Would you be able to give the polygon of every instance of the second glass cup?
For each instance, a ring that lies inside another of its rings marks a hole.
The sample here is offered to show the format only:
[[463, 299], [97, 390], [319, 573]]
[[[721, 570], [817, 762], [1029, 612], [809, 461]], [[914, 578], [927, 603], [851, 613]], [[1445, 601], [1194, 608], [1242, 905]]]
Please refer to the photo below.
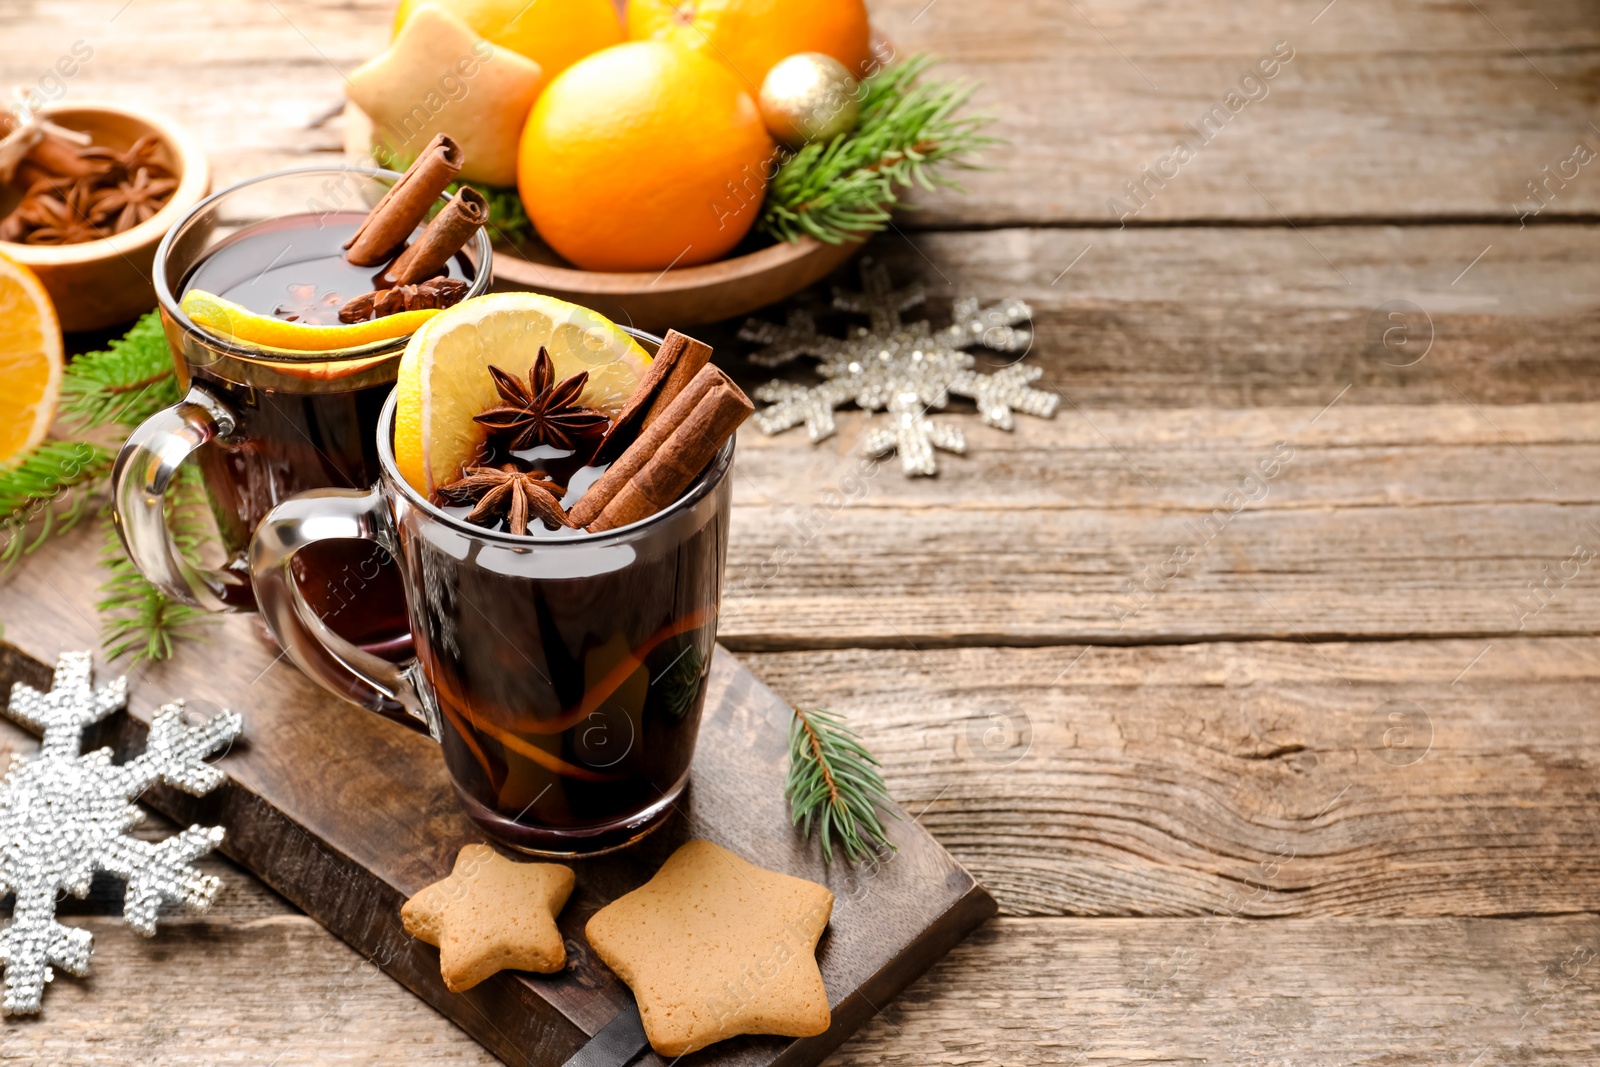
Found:
[[[293, 306], [332, 300], [317, 274], [400, 174], [385, 170], [342, 166], [285, 170], [242, 182], [203, 201], [169, 233], [157, 251], [154, 267], [160, 314], [184, 395], [179, 403], [152, 416], [128, 438], [113, 472], [114, 516], [124, 544], [142, 574], [176, 600], [219, 612], [255, 610], [245, 554], [255, 527], [273, 506], [301, 491], [321, 487], [355, 488], [370, 485], [378, 477], [377, 424], [408, 336], [316, 354], [295, 352], [225, 339], [193, 322], [180, 306], [185, 291], [200, 287], [270, 315], [274, 300]], [[337, 633], [371, 652], [392, 657], [405, 654], [411, 642], [399, 574], [388, 553], [366, 541], [324, 542], [296, 562], [304, 597]], [[217, 567], [202, 566], [179, 551], [166, 524], [167, 497], [182, 461], [195, 456], [227, 558]], [[451, 269], [470, 283], [469, 297], [486, 292], [492, 275], [490, 240], [480, 230]]]

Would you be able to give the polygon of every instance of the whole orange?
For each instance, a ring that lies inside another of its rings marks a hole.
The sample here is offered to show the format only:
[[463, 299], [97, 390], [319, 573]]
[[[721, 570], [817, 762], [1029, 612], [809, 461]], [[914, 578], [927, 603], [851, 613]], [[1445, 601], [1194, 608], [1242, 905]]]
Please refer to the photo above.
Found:
[[396, 35], [415, 9], [426, 3], [440, 7], [462, 19], [473, 31], [497, 45], [519, 53], [539, 63], [547, 81], [586, 55], [624, 40], [621, 23], [611, 0], [467, 0], [401, 0], [393, 26]]
[[653, 39], [674, 41], [720, 59], [732, 66], [753, 94], [757, 94], [767, 71], [781, 59], [799, 52], [823, 52], [838, 60], [858, 78], [864, 75], [870, 55], [870, 35], [867, 11], [863, 0], [628, 0], [626, 15], [628, 37], [633, 40]]
[[724, 255], [746, 234], [759, 212], [774, 147], [753, 98], [723, 64], [673, 43], [630, 42], [597, 52], [572, 66], [547, 86], [530, 114], [520, 145], [518, 180], [522, 200], [539, 233], [553, 249], [582, 269], [610, 271], [649, 271], [708, 262]]

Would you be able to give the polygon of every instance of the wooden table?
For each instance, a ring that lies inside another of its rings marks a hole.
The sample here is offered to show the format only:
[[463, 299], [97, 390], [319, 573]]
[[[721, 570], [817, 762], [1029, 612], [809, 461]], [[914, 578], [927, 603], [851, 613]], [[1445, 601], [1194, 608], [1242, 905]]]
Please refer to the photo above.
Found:
[[[957, 294], [1022, 297], [1036, 308], [1035, 360], [1064, 400], [1057, 418], [1002, 433], [959, 413], [970, 447], [934, 480], [905, 480], [888, 464], [848, 508], [824, 506], [856, 459], [860, 414], [823, 446], [742, 432], [729, 577], [736, 589], [788, 540], [795, 558], [749, 594], [722, 639], [781, 694], [847, 712], [883, 760], [893, 794], [996, 894], [1005, 913], [891, 1005], [834, 1058], [838, 1064], [1579, 1064], [1600, 1060], [1599, 598], [1599, 519], [1600, 163], [1575, 164], [1575, 145], [1600, 153], [1600, 11], [1573, 0], [1208, 0], [1198, 3], [879, 0], [873, 17], [902, 50], [943, 53], [950, 72], [977, 78], [1011, 145], [959, 195], [929, 195], [873, 253], [932, 290], [935, 318]], [[171, 921], [149, 942], [121, 927], [111, 886], [77, 909], [98, 940], [94, 977], [57, 981], [42, 1019], [5, 1022], [0, 1061], [102, 1064], [487, 1063], [487, 1054], [389, 979], [245, 874], [216, 859], [229, 887], [209, 918]], [[71, 100], [111, 95], [167, 109], [207, 140], [221, 183], [338, 152], [340, 76], [384, 45], [388, 2], [54, 0], [0, 6], [0, 83], [34, 84], [79, 39], [95, 53], [65, 88]], [[0, 591], [6, 638], [43, 659], [93, 642], [94, 533], [84, 533], [13, 573]], [[174, 664], [138, 675], [134, 700], [153, 703], [183, 692], [249, 709], [251, 694], [206, 691], [204, 652], [191, 648]], [[1227, 94], [1281, 41], [1294, 55], [1232, 111]], [[1214, 133], [1181, 167], [1162, 162], [1190, 124], [1211, 113]], [[796, 544], [795, 526], [815, 504], [828, 516]], [[81, 582], [49, 582], [80, 559]]]

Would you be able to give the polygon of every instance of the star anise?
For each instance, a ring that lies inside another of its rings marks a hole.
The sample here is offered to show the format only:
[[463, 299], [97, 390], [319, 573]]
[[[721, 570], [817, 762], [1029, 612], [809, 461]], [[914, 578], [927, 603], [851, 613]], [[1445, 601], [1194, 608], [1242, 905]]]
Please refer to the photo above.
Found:
[[465, 518], [472, 524], [488, 526], [504, 518], [513, 534], [526, 535], [530, 513], [551, 525], [571, 528], [572, 524], [559, 501], [567, 488], [555, 482], [542, 470], [522, 471], [514, 464], [508, 463], [498, 467], [475, 466], [467, 469], [464, 477], [439, 489], [440, 495], [448, 502], [459, 505], [470, 503], [476, 505]]
[[113, 232], [121, 233], [153, 217], [166, 203], [178, 186], [176, 178], [155, 176], [150, 167], [140, 166], [130, 179], [122, 181], [99, 196], [94, 208], [95, 221], [101, 225], [111, 224]]
[[587, 382], [588, 372], [580, 372], [557, 383], [553, 382], [553, 366], [545, 347], [541, 346], [535, 364], [530, 370], [526, 387], [518, 379], [494, 366], [488, 366], [497, 390], [505, 403], [473, 417], [495, 437], [510, 438], [505, 450], [516, 451], [543, 444], [571, 450], [576, 448], [578, 439], [602, 433], [610, 423], [606, 414], [575, 404]]
[[93, 191], [87, 183], [76, 183], [63, 195], [43, 192], [28, 198], [26, 221], [34, 224], [24, 237], [26, 243], [55, 245], [76, 244], [100, 239], [101, 234], [92, 221], [93, 207]]

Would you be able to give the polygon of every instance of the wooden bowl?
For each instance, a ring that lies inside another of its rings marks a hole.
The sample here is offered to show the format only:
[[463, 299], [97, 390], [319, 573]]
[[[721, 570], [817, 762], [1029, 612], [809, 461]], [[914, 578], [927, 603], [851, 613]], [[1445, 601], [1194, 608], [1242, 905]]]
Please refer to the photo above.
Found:
[[[0, 252], [34, 270], [49, 293], [65, 332], [97, 330], [124, 323], [155, 307], [152, 267], [156, 247], [168, 231], [209, 193], [211, 171], [203, 149], [194, 136], [164, 116], [110, 104], [80, 103], [45, 108], [42, 113], [59, 126], [88, 133], [95, 144], [123, 151], [143, 136], [156, 135], [162, 144], [159, 160], [173, 171], [180, 184], [166, 205], [152, 218], [114, 237], [72, 245], [34, 245], [0, 241]], [[9, 211], [20, 197], [14, 189], [6, 189], [0, 193], [0, 216]]]
[[[823, 278], [860, 249], [862, 242], [831, 245], [806, 237], [795, 243], [780, 243], [699, 266], [635, 273], [583, 271], [569, 264], [536, 238], [513, 245], [496, 243], [493, 270], [496, 290], [528, 290], [549, 294], [598, 311], [615, 321], [653, 334], [744, 315], [789, 296]], [[343, 111], [346, 159], [371, 163], [372, 119], [351, 102]]]
[[541, 245], [496, 246], [494, 261], [495, 289], [525, 289], [556, 296], [595, 310], [617, 322], [655, 333], [741, 316], [785, 298], [823, 278], [861, 248], [861, 242], [831, 245], [806, 236], [796, 243], [780, 243], [704, 265], [653, 272], [623, 273], [584, 271], [563, 263]]

